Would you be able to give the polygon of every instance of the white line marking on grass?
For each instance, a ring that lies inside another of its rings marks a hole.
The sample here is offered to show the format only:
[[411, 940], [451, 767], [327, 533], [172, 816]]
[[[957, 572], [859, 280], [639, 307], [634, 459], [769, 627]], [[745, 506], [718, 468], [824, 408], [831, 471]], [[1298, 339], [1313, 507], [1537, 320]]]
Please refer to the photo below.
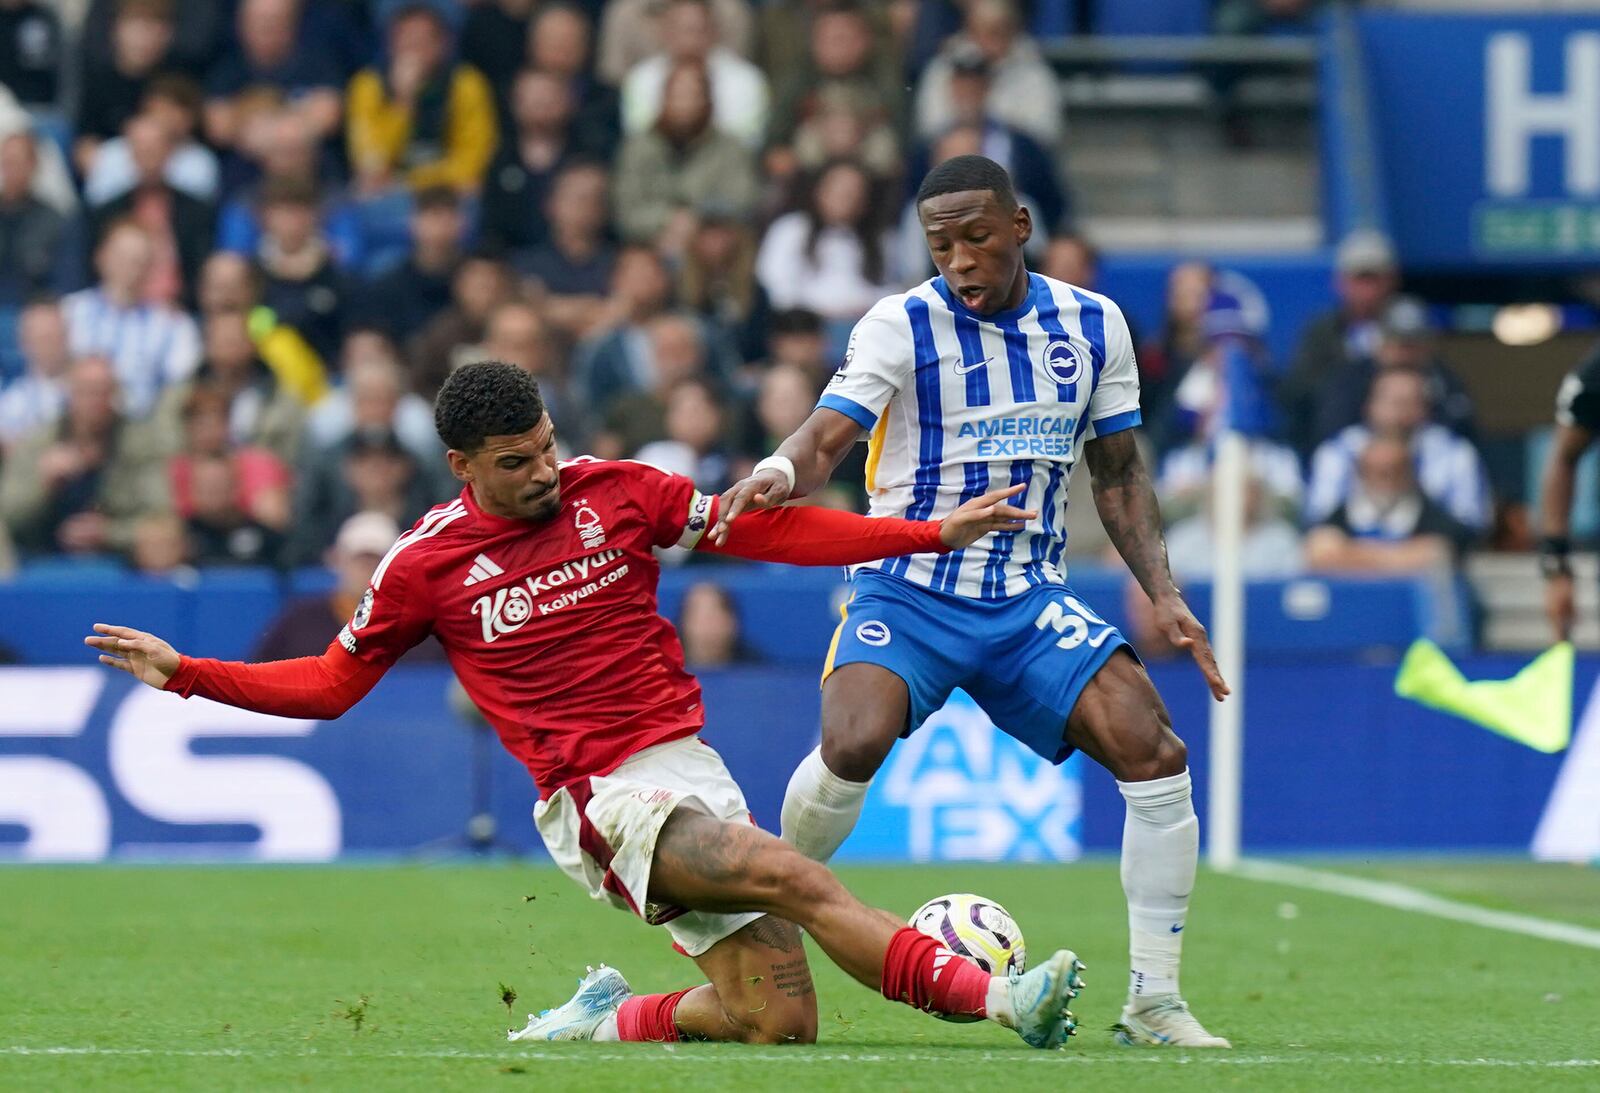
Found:
[[1600, 1057], [1553, 1060], [1483, 1058], [1397, 1058], [1385, 1056], [1328, 1056], [1310, 1052], [1300, 1055], [1252, 1055], [1221, 1051], [1197, 1052], [1133, 1050], [1105, 1055], [1084, 1055], [1073, 1052], [985, 1051], [917, 1051], [885, 1053], [871, 1050], [846, 1052], [797, 1046], [780, 1050], [743, 1048], [721, 1050], [693, 1045], [639, 1045], [630, 1050], [596, 1050], [573, 1045], [569, 1050], [507, 1050], [497, 1052], [460, 1050], [347, 1052], [318, 1050], [182, 1049], [82, 1046], [0, 1046], [0, 1057], [82, 1057], [87, 1056], [246, 1059], [320, 1059], [350, 1061], [377, 1059], [607, 1063], [647, 1061], [717, 1062], [862, 1063], [1014, 1064], [1021, 1062], [1076, 1065], [1131, 1065], [1169, 1063], [1238, 1066], [1349, 1064], [1382, 1066], [1559, 1069], [1600, 1068]]
[[1600, 930], [1518, 913], [1493, 910], [1445, 898], [1405, 885], [1259, 859], [1244, 859], [1225, 874], [1345, 896], [1397, 909], [1416, 912], [1459, 922], [1587, 948], [1600, 950]]

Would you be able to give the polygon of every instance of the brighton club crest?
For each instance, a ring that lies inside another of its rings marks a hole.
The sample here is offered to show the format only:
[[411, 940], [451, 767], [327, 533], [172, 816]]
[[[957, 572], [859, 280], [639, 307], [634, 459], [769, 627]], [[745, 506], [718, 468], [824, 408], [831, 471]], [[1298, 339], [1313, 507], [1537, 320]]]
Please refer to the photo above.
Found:
[[1051, 340], [1046, 347], [1044, 355], [1044, 363], [1047, 371], [1058, 384], [1072, 384], [1080, 378], [1082, 371], [1082, 360], [1069, 338], [1057, 337]]

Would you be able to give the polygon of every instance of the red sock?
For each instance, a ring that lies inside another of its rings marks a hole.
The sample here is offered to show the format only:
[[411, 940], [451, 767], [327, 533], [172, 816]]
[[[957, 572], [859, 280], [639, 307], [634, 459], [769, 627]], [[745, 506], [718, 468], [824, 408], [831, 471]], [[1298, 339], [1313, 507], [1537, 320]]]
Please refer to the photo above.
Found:
[[885, 997], [926, 1011], [952, 1015], [985, 1016], [987, 991], [992, 977], [976, 965], [956, 955], [944, 945], [910, 927], [904, 927], [892, 937], [885, 956], [881, 990]]
[[676, 1042], [681, 1039], [673, 1017], [680, 1001], [693, 987], [675, 993], [634, 996], [623, 1002], [617, 1013], [619, 1040], [631, 1042]]

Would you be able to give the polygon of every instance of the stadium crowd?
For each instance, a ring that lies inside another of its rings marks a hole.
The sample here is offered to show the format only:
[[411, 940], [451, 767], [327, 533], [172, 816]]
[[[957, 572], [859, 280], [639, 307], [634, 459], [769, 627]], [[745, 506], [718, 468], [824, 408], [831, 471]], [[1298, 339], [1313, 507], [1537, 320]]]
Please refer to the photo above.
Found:
[[[538, 376], [566, 451], [649, 460], [722, 490], [805, 419], [840, 356], [851, 325], [876, 299], [933, 273], [909, 197], [929, 165], [978, 151], [1008, 166], [1037, 224], [1030, 260], [1042, 273], [1094, 288], [1098, 257], [1074, 225], [1059, 81], [1011, 0], [807, 0], [781, 4], [734, 0], [235, 0], [0, 0], [0, 574], [18, 558], [116, 558], [152, 574], [203, 564], [340, 565], [455, 492], [432, 427], [430, 400], [455, 365], [492, 356]], [[1172, 269], [1165, 322], [1139, 340], [1147, 432], [1179, 572], [1209, 570], [1208, 465], [1221, 408], [1248, 402], [1256, 415], [1247, 563], [1260, 576], [1304, 568], [1399, 570], [1442, 563], [1487, 533], [1492, 508], [1466, 393], [1435, 351], [1425, 308], [1399, 294], [1395, 256], [1384, 238], [1355, 236], [1339, 247], [1335, 298], [1288, 363], [1266, 357], [1264, 308], [1254, 287], [1200, 262]], [[1315, 4], [1240, 0], [1218, 7], [1234, 31], [1299, 18]], [[708, 658], [740, 656], [713, 585], [693, 607], [708, 621]], [[858, 506], [860, 474], [845, 472], [823, 503]]]

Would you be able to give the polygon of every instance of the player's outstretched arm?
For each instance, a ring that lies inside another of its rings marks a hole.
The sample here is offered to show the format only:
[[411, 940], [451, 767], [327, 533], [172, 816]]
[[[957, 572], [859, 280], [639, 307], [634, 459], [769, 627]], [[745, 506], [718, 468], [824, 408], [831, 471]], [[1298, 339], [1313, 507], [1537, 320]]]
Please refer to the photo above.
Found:
[[1189, 649], [1204, 675], [1214, 697], [1220, 701], [1231, 691], [1219, 671], [1205, 630], [1188, 607], [1174, 583], [1170, 570], [1157, 497], [1131, 430], [1123, 430], [1086, 442], [1084, 452], [1091, 474], [1095, 505], [1110, 539], [1153, 604], [1156, 626], [1173, 646]]
[[328, 720], [340, 716], [368, 693], [385, 672], [386, 665], [369, 663], [347, 653], [335, 641], [323, 655], [256, 664], [192, 658], [182, 655], [164, 640], [143, 631], [101, 623], [94, 626], [96, 633], [85, 638], [85, 644], [100, 650], [99, 661], [126, 672], [155, 689], [177, 692], [185, 697], [198, 695], [241, 708], [274, 715]]
[[725, 542], [718, 543], [707, 536], [701, 539], [697, 549], [757, 560], [803, 565], [846, 565], [908, 554], [932, 552], [942, 553], [968, 546], [993, 531], [1020, 531], [1036, 514], [1004, 503], [1026, 487], [1019, 485], [995, 490], [968, 501], [940, 522], [869, 517], [817, 507], [791, 507], [748, 513], [730, 528]]
[[730, 523], [748, 508], [776, 508], [789, 499], [808, 496], [826, 484], [834, 470], [860, 436], [862, 427], [849, 416], [827, 408], [819, 408], [788, 438], [781, 444], [771, 459], [788, 461], [795, 471], [792, 488], [784, 470], [759, 466], [755, 472], [729, 489], [721, 498], [721, 517], [709, 536], [719, 544], [726, 544]]

